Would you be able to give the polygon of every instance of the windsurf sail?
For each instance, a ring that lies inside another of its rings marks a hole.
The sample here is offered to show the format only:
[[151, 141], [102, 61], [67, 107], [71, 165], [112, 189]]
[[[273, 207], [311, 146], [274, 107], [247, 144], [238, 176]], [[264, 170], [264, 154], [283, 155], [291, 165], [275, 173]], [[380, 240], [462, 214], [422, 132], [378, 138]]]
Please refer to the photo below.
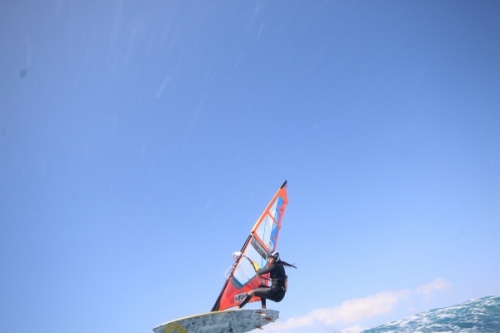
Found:
[[[277, 250], [278, 239], [282, 221], [286, 207], [288, 202], [286, 188], [286, 180], [273, 197], [251, 230], [249, 235], [240, 251], [234, 254], [235, 261], [226, 280], [221, 292], [213, 306], [212, 311], [221, 311], [238, 305], [248, 291], [255, 289], [264, 282], [257, 276], [256, 269], [265, 266], [269, 254]], [[254, 296], [250, 302], [258, 301], [260, 299]]]

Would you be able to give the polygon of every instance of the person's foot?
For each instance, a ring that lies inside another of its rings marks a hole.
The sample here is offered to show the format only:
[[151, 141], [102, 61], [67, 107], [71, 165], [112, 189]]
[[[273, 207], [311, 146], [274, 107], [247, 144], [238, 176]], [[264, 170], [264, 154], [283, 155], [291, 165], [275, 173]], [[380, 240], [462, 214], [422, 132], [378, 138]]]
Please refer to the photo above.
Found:
[[241, 301], [239, 305], [238, 304], [239, 309], [243, 308], [250, 300], [252, 297], [253, 296], [249, 294], [248, 293], [242, 301]]

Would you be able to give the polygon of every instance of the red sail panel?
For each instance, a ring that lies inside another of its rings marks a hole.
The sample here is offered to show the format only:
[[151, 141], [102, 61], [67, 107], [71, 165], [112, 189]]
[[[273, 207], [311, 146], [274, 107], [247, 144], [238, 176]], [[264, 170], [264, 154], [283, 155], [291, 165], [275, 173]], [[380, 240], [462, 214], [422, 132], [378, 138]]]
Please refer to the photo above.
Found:
[[[264, 211], [251, 230], [250, 234], [243, 246], [241, 250], [241, 256], [239, 256], [233, 266], [230, 274], [212, 310], [213, 311], [218, 311], [237, 306], [247, 292], [258, 287], [262, 282], [256, 274], [253, 264], [254, 263], [261, 267], [266, 265], [268, 255], [277, 250], [277, 246], [280, 229], [286, 206], [288, 202], [285, 182], [271, 200]], [[255, 297], [251, 301], [257, 301], [260, 299]]]

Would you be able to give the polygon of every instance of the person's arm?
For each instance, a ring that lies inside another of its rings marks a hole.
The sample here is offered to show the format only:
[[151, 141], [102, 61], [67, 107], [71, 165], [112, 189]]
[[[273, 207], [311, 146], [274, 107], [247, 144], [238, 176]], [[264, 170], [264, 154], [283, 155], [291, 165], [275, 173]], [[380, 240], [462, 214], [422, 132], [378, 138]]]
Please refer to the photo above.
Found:
[[258, 270], [257, 273], [258, 275], [262, 275], [270, 272], [274, 269], [275, 265], [276, 264], [271, 264], [267, 265], [267, 266], [263, 268]]

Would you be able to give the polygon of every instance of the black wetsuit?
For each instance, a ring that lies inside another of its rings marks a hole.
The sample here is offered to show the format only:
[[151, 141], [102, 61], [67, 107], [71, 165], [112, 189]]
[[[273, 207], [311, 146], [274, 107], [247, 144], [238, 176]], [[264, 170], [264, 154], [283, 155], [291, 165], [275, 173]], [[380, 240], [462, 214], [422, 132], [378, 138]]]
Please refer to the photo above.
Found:
[[262, 275], [268, 273], [272, 283], [271, 287], [265, 286], [267, 285], [262, 285], [258, 288], [254, 290], [254, 295], [260, 297], [263, 307], [265, 307], [267, 298], [276, 302], [280, 302], [284, 298], [286, 291], [287, 278], [284, 267], [280, 262], [276, 263], [268, 264], [266, 267], [257, 271], [258, 275]]

